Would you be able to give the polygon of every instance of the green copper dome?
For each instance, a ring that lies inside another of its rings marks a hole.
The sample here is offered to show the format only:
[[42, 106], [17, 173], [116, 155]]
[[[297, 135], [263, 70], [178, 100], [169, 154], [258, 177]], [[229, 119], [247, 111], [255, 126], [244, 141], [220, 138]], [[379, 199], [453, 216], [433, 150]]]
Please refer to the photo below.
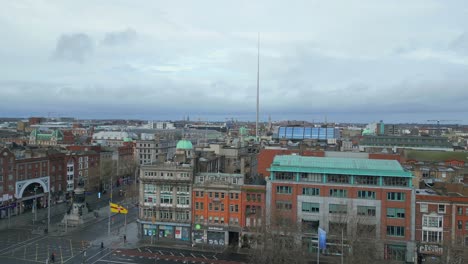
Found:
[[181, 140], [177, 143], [176, 148], [177, 149], [184, 149], [189, 150], [193, 149], [193, 145], [192, 145], [191, 141], [183, 139], [184, 140]]

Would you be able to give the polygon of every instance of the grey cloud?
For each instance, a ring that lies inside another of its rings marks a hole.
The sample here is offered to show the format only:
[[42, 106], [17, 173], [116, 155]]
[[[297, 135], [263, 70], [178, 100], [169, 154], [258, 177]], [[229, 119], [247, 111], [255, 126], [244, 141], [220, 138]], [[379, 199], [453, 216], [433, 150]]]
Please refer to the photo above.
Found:
[[137, 32], [133, 29], [130, 28], [122, 31], [110, 32], [105, 35], [104, 38], [101, 43], [104, 45], [112, 46], [117, 45], [127, 44], [132, 42], [133, 41], [137, 38]]
[[81, 33], [74, 34], [62, 34], [58, 40], [53, 54], [53, 58], [58, 60], [69, 61], [75, 62], [82, 63], [92, 54], [94, 47], [93, 41], [87, 34]]

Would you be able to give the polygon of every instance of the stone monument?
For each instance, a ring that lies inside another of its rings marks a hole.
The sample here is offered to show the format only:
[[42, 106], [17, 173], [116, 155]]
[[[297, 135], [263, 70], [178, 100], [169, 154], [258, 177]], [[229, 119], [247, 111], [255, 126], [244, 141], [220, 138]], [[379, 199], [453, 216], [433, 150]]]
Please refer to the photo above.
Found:
[[78, 185], [74, 192], [74, 195], [72, 199], [72, 205], [68, 212], [66, 213], [62, 222], [65, 226], [70, 227], [81, 225], [94, 218], [95, 216], [89, 212], [86, 201], [84, 185], [82, 178], [79, 178]]

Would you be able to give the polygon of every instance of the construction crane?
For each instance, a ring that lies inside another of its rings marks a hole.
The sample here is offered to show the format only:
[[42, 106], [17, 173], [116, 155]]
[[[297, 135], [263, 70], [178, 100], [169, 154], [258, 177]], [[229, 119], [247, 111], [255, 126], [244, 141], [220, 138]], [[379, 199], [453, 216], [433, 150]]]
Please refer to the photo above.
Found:
[[440, 122], [458, 122], [462, 120], [427, 120], [425, 121], [432, 122], [436, 122], [437, 126], [437, 135], [439, 136], [441, 135], [440, 126]]

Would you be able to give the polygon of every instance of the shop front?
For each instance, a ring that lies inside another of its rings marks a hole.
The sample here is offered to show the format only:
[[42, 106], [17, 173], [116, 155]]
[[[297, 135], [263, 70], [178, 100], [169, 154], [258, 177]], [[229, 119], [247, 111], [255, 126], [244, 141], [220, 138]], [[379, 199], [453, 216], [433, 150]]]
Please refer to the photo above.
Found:
[[155, 224], [149, 223], [141, 223], [141, 227], [140, 234], [142, 235], [142, 239], [145, 240], [158, 241], [156, 240], [177, 241], [183, 241], [190, 242], [190, 236], [191, 230], [190, 225], [186, 224], [159, 223], [156, 222]]
[[227, 231], [226, 231], [221, 227], [215, 227], [209, 226], [207, 232], [207, 241], [209, 245], [219, 246], [223, 246], [227, 245], [226, 241]]

